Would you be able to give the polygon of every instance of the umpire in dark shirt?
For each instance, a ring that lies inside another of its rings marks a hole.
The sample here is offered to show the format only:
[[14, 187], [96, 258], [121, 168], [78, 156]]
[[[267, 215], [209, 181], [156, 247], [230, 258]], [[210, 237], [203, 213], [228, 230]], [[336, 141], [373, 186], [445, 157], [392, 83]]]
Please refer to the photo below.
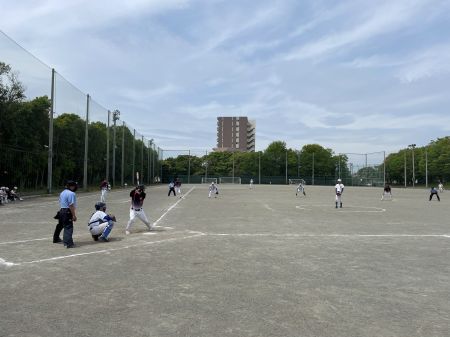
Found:
[[[66, 184], [65, 189], [61, 193], [59, 199], [60, 207], [58, 219], [58, 224], [57, 224], [54, 232], [53, 241], [54, 243], [58, 243], [63, 242], [67, 248], [71, 248], [75, 247], [72, 237], [73, 233], [73, 222], [77, 220], [76, 213], [77, 204], [75, 191], [77, 190], [77, 182], [70, 180]], [[64, 229], [63, 240], [61, 240], [59, 236], [62, 229]]]

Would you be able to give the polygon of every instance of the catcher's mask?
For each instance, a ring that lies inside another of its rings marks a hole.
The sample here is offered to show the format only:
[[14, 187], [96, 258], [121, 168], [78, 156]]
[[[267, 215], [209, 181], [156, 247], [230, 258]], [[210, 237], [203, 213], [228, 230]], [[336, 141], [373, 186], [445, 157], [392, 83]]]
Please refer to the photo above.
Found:
[[106, 204], [102, 202], [98, 202], [95, 204], [95, 208], [97, 211], [102, 209], [106, 209]]

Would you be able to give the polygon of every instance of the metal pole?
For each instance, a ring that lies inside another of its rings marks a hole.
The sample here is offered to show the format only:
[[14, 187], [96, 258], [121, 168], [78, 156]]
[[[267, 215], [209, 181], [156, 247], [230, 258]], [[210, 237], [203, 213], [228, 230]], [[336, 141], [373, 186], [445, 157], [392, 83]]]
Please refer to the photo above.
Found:
[[205, 183], [207, 183], [207, 177], [208, 163], [209, 165], [208, 160], [208, 156], [207, 158], [208, 154], [208, 152], [206, 149], [206, 155], [205, 170]]
[[337, 178], [341, 178], [341, 154], [339, 154], [339, 171], [338, 169], [339, 177]]
[[425, 157], [426, 161], [425, 164], [426, 176], [425, 174], [426, 182], [426, 188], [428, 188], [428, 152], [426, 147], [425, 150]]
[[190, 170], [191, 160], [190, 151], [189, 149], [188, 160], [188, 185], [190, 182]]
[[386, 155], [384, 150], [383, 152], [384, 156], [383, 165], [383, 185], [386, 185]]
[[414, 155], [414, 146], [412, 146], [412, 161], [413, 177], [413, 189], [415, 186], [415, 170]]
[[141, 140], [142, 141], [141, 148], [141, 165], [140, 180], [143, 185], [144, 183], [144, 168], [143, 170], [144, 164], [144, 138], [142, 135]]
[[147, 179], [147, 184], [150, 184], [151, 182], [151, 176], [150, 172], [151, 168], [150, 159], [150, 147], [151, 141], [149, 140], [147, 144], [147, 164], [148, 168], [147, 173], [148, 178]]
[[156, 150], [156, 146], [157, 145], [153, 144], [152, 149], [152, 182], [154, 182], [155, 174], [155, 163], [156, 159], [155, 158]]
[[51, 102], [49, 114], [49, 130], [48, 153], [48, 164], [47, 187], [47, 193], [50, 194], [52, 193], [52, 170], [53, 148], [53, 120], [54, 112], [55, 90], [55, 69], [52, 68], [51, 89]]
[[234, 164], [235, 166], [234, 159], [234, 152], [233, 150], [232, 157], [232, 180], [234, 184]]
[[125, 122], [123, 122], [122, 127], [122, 143], [121, 160], [121, 186], [124, 186], [124, 160], [125, 150], [124, 146], [125, 142]]
[[260, 185], [261, 183], [261, 151], [258, 152], [259, 155], [258, 160], [259, 158], [258, 163], [258, 174], [259, 178], [258, 180]]
[[300, 166], [300, 152], [298, 152], [297, 155], [297, 178], [301, 177], [300, 176], [299, 174]]
[[116, 124], [117, 116], [115, 111], [113, 114], [113, 150], [112, 169], [112, 186], [115, 187], [115, 176], [116, 170], [115, 166], [116, 160]]
[[160, 149], [158, 146], [158, 150], [159, 149], [161, 154], [160, 159], [160, 163], [161, 179], [161, 184], [163, 181], [163, 149]]
[[312, 185], [314, 185], [314, 160], [315, 154], [313, 151], [312, 158]]
[[135, 184], [135, 159], [136, 155], [135, 150], [135, 141], [136, 131], [137, 130], [133, 129], [133, 141], [132, 158], [132, 181], [133, 187]]
[[287, 157], [288, 151], [286, 148], [285, 157], [285, 183], [288, 184], [288, 162]]
[[110, 123], [110, 115], [111, 113], [109, 109], [107, 115], [108, 117], [107, 122], [106, 139], [107, 139], [106, 142], [107, 145], [106, 150], [106, 173], [105, 178], [106, 176], [106, 181], [109, 181], [109, 151], [110, 139], [109, 135]]
[[88, 156], [88, 134], [89, 116], [89, 112], [90, 98], [89, 94], [87, 94], [86, 113], [85, 134], [85, 138], [84, 159], [83, 180], [83, 184], [84, 190], [88, 191], [87, 190], [88, 186], [87, 172]]
[[404, 156], [404, 182], [405, 188], [407, 187], [407, 183], [406, 170], [406, 151], [405, 149]]

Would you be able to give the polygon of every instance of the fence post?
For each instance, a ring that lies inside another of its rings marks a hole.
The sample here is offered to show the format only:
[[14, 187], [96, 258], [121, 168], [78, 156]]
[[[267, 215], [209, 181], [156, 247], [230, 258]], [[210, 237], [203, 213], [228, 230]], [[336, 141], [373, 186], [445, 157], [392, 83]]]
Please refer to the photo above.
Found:
[[133, 129], [133, 148], [132, 153], [133, 151], [132, 162], [132, 181], [133, 187], [135, 184], [135, 141], [136, 131], [137, 130]]
[[86, 113], [85, 134], [85, 139], [84, 160], [83, 181], [83, 186], [85, 191], [87, 191], [88, 185], [87, 173], [88, 153], [88, 134], [89, 116], [90, 96], [91, 95], [87, 94]]
[[106, 150], [106, 173], [105, 178], [108, 183], [109, 181], [109, 157], [110, 147], [109, 149], [110, 137], [109, 133], [110, 127], [110, 114], [111, 114], [110, 110], [108, 110], [107, 115], [107, 121], [106, 140], [107, 145]]
[[123, 120], [122, 127], [122, 145], [121, 162], [121, 185], [123, 188], [124, 184], [124, 163], [125, 147], [124, 149], [125, 141], [125, 123]]
[[53, 122], [54, 110], [55, 88], [55, 70], [56, 69], [52, 68], [51, 87], [51, 102], [49, 116], [49, 131], [48, 154], [48, 164], [47, 187], [47, 193], [50, 194], [52, 193], [52, 170], [53, 148]]

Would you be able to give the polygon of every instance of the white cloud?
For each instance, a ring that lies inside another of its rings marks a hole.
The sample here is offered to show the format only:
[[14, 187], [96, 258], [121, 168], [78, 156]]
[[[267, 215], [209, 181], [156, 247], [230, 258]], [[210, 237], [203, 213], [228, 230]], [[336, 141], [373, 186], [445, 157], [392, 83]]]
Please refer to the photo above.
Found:
[[372, 13], [367, 19], [362, 15], [361, 22], [350, 29], [337, 33], [332, 33], [324, 36], [316, 41], [308, 43], [286, 54], [281, 57], [285, 60], [305, 59], [322, 57], [344, 47], [348, 48], [356, 44], [366, 43], [372, 38], [395, 31], [409, 25], [417, 23], [412, 19], [420, 13], [427, 1], [409, 1], [397, 1], [384, 3], [379, 6], [379, 2], [374, 2], [374, 7], [368, 8], [367, 12]]
[[432, 77], [438, 75], [444, 75], [450, 72], [450, 46], [447, 44], [432, 47], [415, 55], [398, 73], [398, 77], [401, 81], [409, 83]]

